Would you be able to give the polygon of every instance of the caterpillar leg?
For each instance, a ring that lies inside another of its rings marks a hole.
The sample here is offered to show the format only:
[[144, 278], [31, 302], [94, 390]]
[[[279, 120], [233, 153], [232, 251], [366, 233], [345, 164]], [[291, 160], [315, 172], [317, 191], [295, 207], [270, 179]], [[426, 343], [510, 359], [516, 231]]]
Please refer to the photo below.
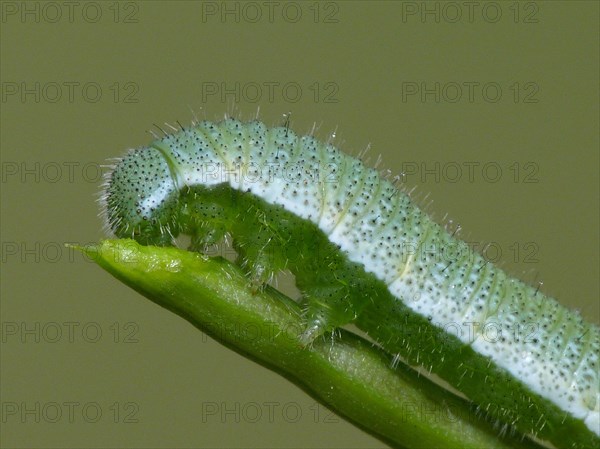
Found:
[[216, 245], [223, 240], [225, 233], [225, 229], [205, 224], [199, 227], [196, 231], [191, 234], [191, 242], [188, 248], [189, 251], [204, 253], [207, 253], [209, 248], [214, 245]]
[[368, 303], [375, 300], [378, 295], [377, 291], [370, 288], [366, 285], [364, 277], [357, 276], [354, 266], [346, 265], [340, 269], [329, 273], [316, 271], [309, 274], [305, 273], [296, 277], [296, 284], [303, 293], [303, 299], [302, 303], [305, 325], [300, 341], [306, 346], [316, 338], [354, 321]]
[[249, 281], [251, 289], [255, 292], [257, 292], [273, 279], [276, 269], [271, 252], [268, 246], [261, 247], [236, 240], [234, 243], [234, 248], [238, 255], [236, 262], [244, 271]]
[[378, 293], [371, 288], [359, 265], [347, 261], [326, 244], [312, 249], [308, 254], [314, 254], [305, 268], [293, 267], [292, 271], [296, 277], [296, 285], [303, 295], [302, 304], [305, 328], [301, 336], [301, 344], [308, 345], [316, 338], [354, 321], [369, 301], [375, 299]]
[[304, 291], [302, 303], [305, 325], [304, 330], [300, 337], [301, 343], [305, 346], [309, 344], [317, 338], [331, 331], [336, 328], [347, 324], [355, 318], [354, 314], [349, 306], [351, 302], [350, 294], [346, 286], [328, 285], [311, 287]]
[[250, 210], [246, 216], [242, 215], [235, 226], [239, 226], [244, 220], [249, 220], [253, 228], [251, 232], [246, 229], [238, 229], [233, 235], [237, 236], [233, 243], [234, 248], [238, 255], [237, 263], [244, 270], [250, 281], [251, 287], [255, 292], [264, 287], [264, 285], [272, 281], [276, 273], [286, 268], [287, 260], [282, 249], [284, 240], [271, 225], [262, 212]]

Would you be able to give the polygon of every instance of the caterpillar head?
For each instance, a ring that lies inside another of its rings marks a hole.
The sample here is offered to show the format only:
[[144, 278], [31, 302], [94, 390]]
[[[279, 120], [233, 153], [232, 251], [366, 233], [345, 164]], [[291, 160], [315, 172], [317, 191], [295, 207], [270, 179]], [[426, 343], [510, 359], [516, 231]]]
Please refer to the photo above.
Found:
[[142, 244], [161, 245], [169, 245], [178, 234], [177, 217], [178, 189], [171, 175], [168, 164], [160, 151], [152, 147], [131, 150], [113, 166], [111, 171], [106, 174], [100, 199], [106, 230], [119, 238], [132, 238]]

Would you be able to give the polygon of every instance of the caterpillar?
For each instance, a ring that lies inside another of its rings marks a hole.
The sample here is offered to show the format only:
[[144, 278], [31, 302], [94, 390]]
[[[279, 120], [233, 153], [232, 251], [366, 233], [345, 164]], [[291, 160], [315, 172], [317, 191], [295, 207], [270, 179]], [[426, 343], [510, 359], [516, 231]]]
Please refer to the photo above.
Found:
[[460, 391], [497, 422], [500, 433], [515, 430], [552, 442], [555, 446], [569, 448], [600, 447], [600, 388], [599, 373], [600, 329], [532, 286], [509, 276], [420, 209], [407, 194], [373, 168], [310, 135], [298, 136], [287, 125], [269, 128], [259, 120], [244, 122], [228, 117], [220, 122], [200, 121], [155, 139], [146, 147], [130, 150], [111, 167], [102, 186], [101, 205], [107, 231], [120, 238], [128, 237], [148, 245], [173, 245], [180, 233], [190, 237], [190, 250], [200, 251], [229, 237], [253, 285], [263, 285], [282, 269], [291, 270], [302, 296], [305, 326], [301, 341], [305, 345], [329, 332], [353, 322], [385, 350], [412, 365], [424, 367]]

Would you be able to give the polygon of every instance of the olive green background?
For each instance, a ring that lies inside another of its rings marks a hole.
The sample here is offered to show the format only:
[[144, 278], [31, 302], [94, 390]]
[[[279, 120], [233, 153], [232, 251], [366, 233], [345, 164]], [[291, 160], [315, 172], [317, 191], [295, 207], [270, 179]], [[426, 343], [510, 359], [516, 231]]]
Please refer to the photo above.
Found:
[[[95, 196], [99, 188], [96, 165], [152, 139], [146, 130], [178, 121], [186, 125], [195, 115], [215, 119], [230, 111], [251, 119], [260, 106], [260, 116], [268, 124], [282, 124], [282, 114], [292, 111], [292, 128], [304, 134], [316, 121], [320, 138], [325, 139], [335, 130], [341, 148], [354, 154], [370, 143], [373, 162], [381, 153], [385, 169], [407, 173], [405, 184], [434, 201], [429, 208], [437, 218], [447, 214], [462, 226], [462, 236], [471, 242], [492, 242], [503, 251], [499, 261], [511, 272], [531, 282], [543, 281], [542, 290], [579, 309], [587, 319], [599, 323], [598, 38], [598, 2], [496, 2], [482, 13], [485, 2], [453, 23], [454, 6], [430, 1], [426, 7], [440, 9], [439, 22], [431, 15], [421, 16], [422, 2], [281, 2], [270, 11], [262, 3], [150, 2], [78, 2], [71, 21], [67, 9], [57, 21], [54, 6], [36, 2], [2, 2], [1, 41], [2, 116], [1, 141], [2, 159], [1, 402], [1, 448], [101, 447], [164, 448], [246, 447], [361, 448], [384, 445], [329, 413], [289, 382], [218, 345], [178, 317], [145, 300], [81, 256], [61, 247], [64, 242], [90, 243], [103, 237]], [[440, 83], [442, 98], [407, 94], [406, 88], [423, 83]], [[440, 177], [411, 175], [408, 163], [440, 168]], [[483, 98], [481, 85], [501, 86], [502, 96], [496, 103]], [[503, 168], [496, 183], [485, 180], [482, 168], [485, 163]], [[452, 86], [479, 83], [470, 102], [466, 88], [455, 103]], [[514, 98], [516, 82], [524, 95], [537, 85], [536, 103]], [[137, 404], [136, 423], [123, 423], [130, 402]], [[14, 89], [34, 88], [38, 82], [41, 96], [13, 94]], [[86, 422], [81, 409], [87, 404], [85, 417], [92, 420], [96, 402], [103, 414], [96, 422]], [[538, 169], [532, 183], [524, 183], [528, 162]], [[80, 91], [86, 83], [103, 89], [96, 103], [93, 90]], [[480, 163], [470, 183], [465, 163]], [[20, 11], [24, 8], [39, 8], [39, 20]], [[62, 97], [54, 102], [53, 82], [62, 86]], [[40, 417], [19, 412], [40, 405]], [[452, 182], [457, 164], [465, 170], [458, 182]], [[97, 329], [103, 332], [96, 343], [88, 341]], [[61, 404], [63, 415], [55, 420], [55, 403]], [[204, 408], [219, 408], [216, 415], [202, 414]], [[33, 328], [33, 334], [11, 335], [16, 331]], [[73, 417], [68, 416], [68, 402], [75, 402]], [[123, 341], [133, 328], [135, 342]], [[70, 325], [76, 329], [71, 343], [67, 331]], [[73, 99], [65, 83], [75, 83]], [[235, 12], [221, 18], [223, 7]], [[513, 163], [521, 169], [516, 183]], [[503, 16], [492, 24], [498, 7]], [[257, 5], [263, 14], [256, 20]]]

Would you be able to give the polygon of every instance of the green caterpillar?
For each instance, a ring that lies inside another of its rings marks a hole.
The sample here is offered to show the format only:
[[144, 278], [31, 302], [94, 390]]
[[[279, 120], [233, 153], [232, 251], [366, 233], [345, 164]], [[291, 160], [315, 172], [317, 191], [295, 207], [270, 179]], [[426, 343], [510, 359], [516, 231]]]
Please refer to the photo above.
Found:
[[101, 200], [108, 230], [118, 237], [131, 237], [143, 244], [172, 245], [179, 233], [191, 236], [190, 249], [200, 251], [230, 236], [241, 262], [255, 286], [269, 281], [279, 270], [290, 269], [303, 296], [306, 326], [302, 339], [303, 344], [348, 323], [354, 323], [386, 350], [411, 364], [424, 366], [454, 386], [497, 420], [500, 433], [515, 429], [552, 442], [556, 447], [600, 447], [600, 388], [599, 381], [600, 329], [534, 288], [509, 276], [431, 219], [387, 179], [358, 160], [310, 136], [298, 136], [286, 126], [269, 128], [259, 121], [243, 123], [233, 118], [217, 123], [203, 121], [152, 142], [148, 147], [130, 150], [107, 175]]

